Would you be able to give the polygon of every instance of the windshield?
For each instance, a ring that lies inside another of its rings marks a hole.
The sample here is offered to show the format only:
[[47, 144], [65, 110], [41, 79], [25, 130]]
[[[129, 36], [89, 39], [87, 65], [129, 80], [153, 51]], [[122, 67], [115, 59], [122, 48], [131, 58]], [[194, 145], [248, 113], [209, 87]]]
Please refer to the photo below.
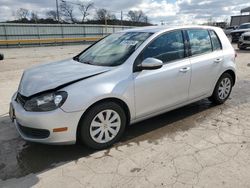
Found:
[[250, 28], [250, 24], [243, 24], [245, 25], [241, 25], [238, 29], [246, 29]]
[[125, 33], [118, 33], [112, 34], [94, 45], [81, 54], [80, 55], [77, 59], [79, 62], [93, 65], [104, 66], [115, 66], [120, 65], [125, 62], [130, 55], [150, 36], [152, 35], [152, 33], [140, 32], [129, 32]]

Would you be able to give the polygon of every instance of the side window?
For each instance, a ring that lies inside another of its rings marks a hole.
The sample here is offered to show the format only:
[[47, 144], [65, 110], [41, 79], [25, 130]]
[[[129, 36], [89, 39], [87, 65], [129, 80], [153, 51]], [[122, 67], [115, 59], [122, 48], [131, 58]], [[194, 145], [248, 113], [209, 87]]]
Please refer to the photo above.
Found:
[[216, 33], [214, 33], [216, 32], [211, 30], [209, 31], [213, 47], [213, 49], [214, 51], [219, 50], [223, 49], [222, 48], [221, 43]]
[[141, 60], [143, 60], [150, 57], [156, 58], [163, 61], [165, 63], [176, 60], [184, 58], [184, 45], [182, 33], [181, 31], [173, 31], [175, 32], [170, 32], [162, 35], [160, 36], [147, 46], [144, 50], [141, 55]]
[[212, 52], [212, 47], [210, 37], [208, 31], [203, 29], [189, 29], [191, 30], [187, 30], [187, 31], [189, 38], [190, 42], [191, 50], [192, 55], [197, 55]]

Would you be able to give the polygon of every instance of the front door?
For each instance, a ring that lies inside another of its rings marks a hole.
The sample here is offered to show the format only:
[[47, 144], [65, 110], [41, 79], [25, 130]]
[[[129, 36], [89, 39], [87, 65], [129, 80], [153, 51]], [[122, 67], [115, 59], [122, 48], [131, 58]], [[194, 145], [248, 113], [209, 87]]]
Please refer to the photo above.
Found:
[[155, 70], [145, 70], [138, 72], [134, 73], [135, 94], [136, 116], [137, 118], [141, 118], [145, 116], [165, 110], [170, 107], [174, 106], [183, 102], [188, 99], [188, 93], [191, 75], [191, 70], [190, 63], [189, 59], [185, 56], [184, 44], [182, 30], [165, 33], [157, 38], [146, 47], [138, 57], [140, 62], [138, 64], [147, 58], [151, 57], [156, 58], [163, 61], [164, 64], [162, 68]]

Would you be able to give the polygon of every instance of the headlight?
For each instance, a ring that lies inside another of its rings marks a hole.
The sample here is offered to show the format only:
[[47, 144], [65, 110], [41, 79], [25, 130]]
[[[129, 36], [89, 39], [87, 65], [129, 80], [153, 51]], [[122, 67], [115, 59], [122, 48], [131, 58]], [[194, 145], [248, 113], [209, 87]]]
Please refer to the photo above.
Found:
[[25, 106], [24, 104], [24, 109], [28, 111], [39, 112], [51, 111], [61, 107], [67, 98], [67, 92], [63, 91], [59, 91], [59, 92], [43, 94], [39, 96], [31, 98], [30, 100], [26, 101]]

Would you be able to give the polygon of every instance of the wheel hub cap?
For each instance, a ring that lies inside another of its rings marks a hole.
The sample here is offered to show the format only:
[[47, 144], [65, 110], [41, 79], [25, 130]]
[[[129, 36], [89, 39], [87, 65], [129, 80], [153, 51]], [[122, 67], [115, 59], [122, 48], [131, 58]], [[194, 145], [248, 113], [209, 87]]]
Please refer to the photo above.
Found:
[[221, 82], [219, 86], [218, 93], [220, 99], [223, 100], [227, 98], [229, 96], [231, 88], [231, 82], [229, 78], [224, 78]]
[[93, 140], [98, 143], [106, 143], [110, 141], [116, 137], [120, 129], [121, 125], [121, 120], [119, 115], [116, 111], [112, 110], [104, 110], [100, 112], [99, 112], [93, 119], [90, 126], [90, 135]]

